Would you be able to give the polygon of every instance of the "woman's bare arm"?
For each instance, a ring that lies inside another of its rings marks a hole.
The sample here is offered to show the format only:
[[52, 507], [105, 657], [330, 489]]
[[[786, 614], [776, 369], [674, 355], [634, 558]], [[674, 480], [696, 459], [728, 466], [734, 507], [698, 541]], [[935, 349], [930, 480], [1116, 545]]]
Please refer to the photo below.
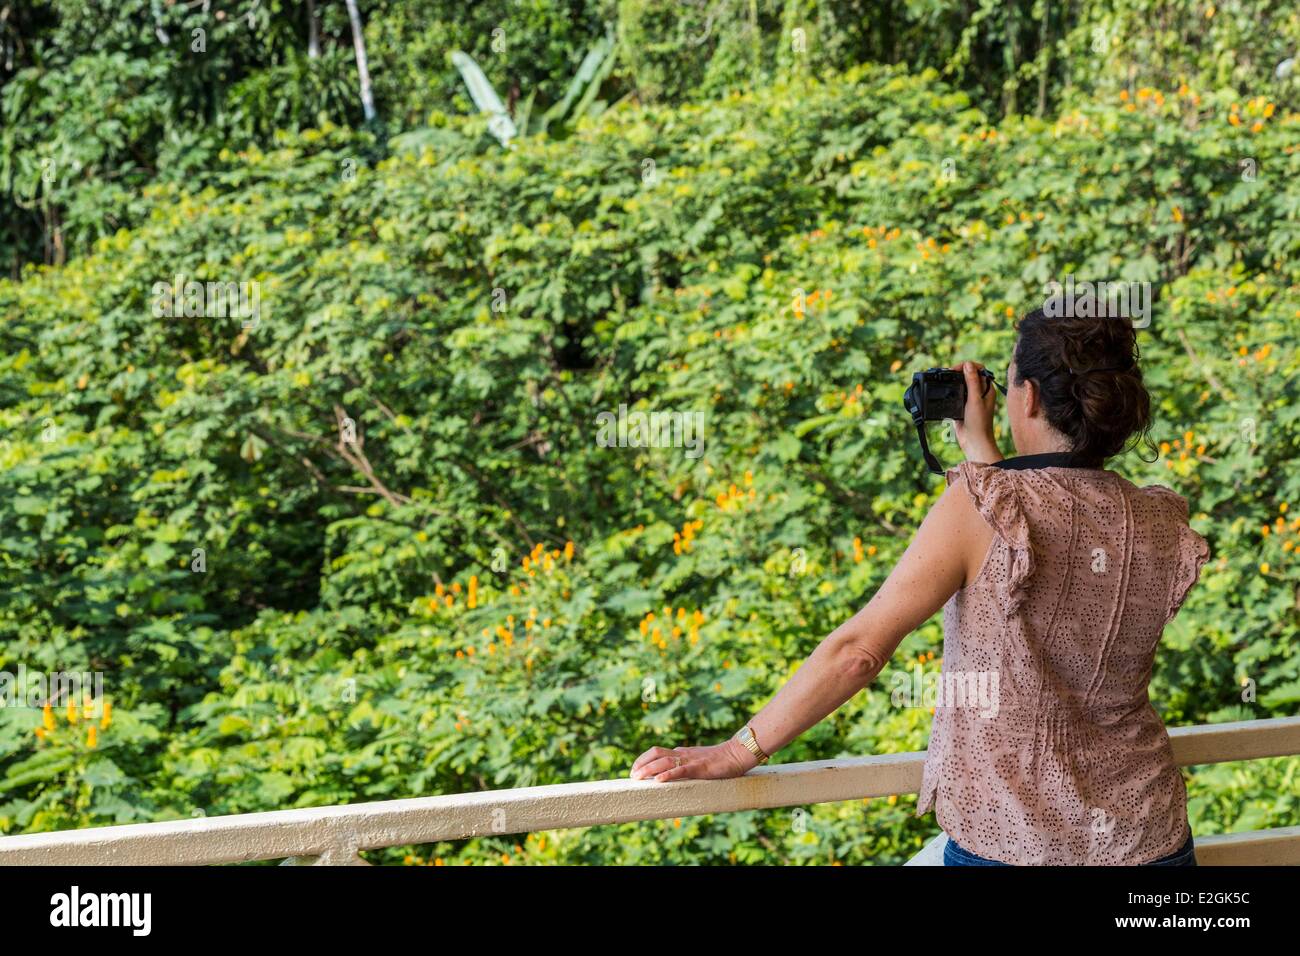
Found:
[[[949, 487], [931, 509], [889, 577], [865, 607], [825, 638], [786, 684], [749, 723], [761, 748], [770, 756], [828, 715], [874, 680], [904, 637], [938, 611], [945, 602], [977, 574], [994, 536], [976, 510], [962, 480]], [[734, 739], [713, 747], [651, 748], [636, 761], [631, 774], [636, 780], [653, 776], [659, 782], [687, 778], [714, 778], [735, 776], [755, 766], [756, 758]]]

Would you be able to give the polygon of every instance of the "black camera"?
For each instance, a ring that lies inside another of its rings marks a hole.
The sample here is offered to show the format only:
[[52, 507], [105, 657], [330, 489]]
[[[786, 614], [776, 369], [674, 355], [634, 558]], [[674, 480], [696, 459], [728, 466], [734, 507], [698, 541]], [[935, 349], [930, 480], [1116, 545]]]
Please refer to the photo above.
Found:
[[[926, 463], [932, 473], [943, 474], [943, 469], [929, 448], [925, 427], [926, 422], [964, 419], [964, 411], [968, 396], [965, 376], [961, 371], [941, 368], [931, 368], [921, 372], [914, 373], [912, 383], [904, 392], [903, 403], [917, 429], [920, 443]], [[979, 369], [979, 375], [986, 380], [982, 394], [987, 394], [989, 385], [995, 386], [1005, 394], [1005, 388], [996, 382], [992, 373], [985, 369]]]

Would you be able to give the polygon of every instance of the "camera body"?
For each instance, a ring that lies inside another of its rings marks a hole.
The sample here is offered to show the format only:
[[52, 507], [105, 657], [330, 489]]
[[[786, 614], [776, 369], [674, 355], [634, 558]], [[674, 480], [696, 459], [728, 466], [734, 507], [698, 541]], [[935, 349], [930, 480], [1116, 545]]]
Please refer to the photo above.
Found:
[[[955, 369], [931, 368], [921, 372], [914, 373], [912, 383], [904, 392], [903, 403], [916, 428], [922, 453], [928, 468], [933, 474], [944, 474], [942, 467], [929, 448], [925, 425], [929, 422], [948, 420], [963, 420], [968, 394], [964, 373]], [[996, 382], [992, 373], [981, 368], [978, 373], [983, 381], [983, 394], [987, 394], [989, 387], [996, 387], [1005, 393], [1005, 388]]]
[[[967, 388], [964, 374], [956, 369], [931, 368], [921, 372], [914, 373], [912, 383], [905, 391], [903, 400], [905, 408], [912, 416], [914, 421], [925, 422], [948, 420], [963, 420], [967, 396]], [[987, 369], [980, 369], [980, 375], [986, 379], [985, 392], [993, 376]]]

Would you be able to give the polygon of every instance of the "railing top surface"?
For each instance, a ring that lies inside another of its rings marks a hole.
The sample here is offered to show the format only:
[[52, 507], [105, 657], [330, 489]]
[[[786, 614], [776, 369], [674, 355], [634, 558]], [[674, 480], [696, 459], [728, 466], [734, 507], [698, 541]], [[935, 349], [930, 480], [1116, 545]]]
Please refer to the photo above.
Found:
[[[149, 862], [150, 855], [180, 840], [206, 862], [271, 859], [351, 849], [437, 842], [498, 833], [516, 833], [821, 803], [916, 792], [919, 788], [925, 752], [910, 752], [762, 766], [732, 780], [680, 781], [667, 785], [625, 778], [311, 808], [283, 810], [0, 837], [0, 862], [30, 862], [33, 854], [49, 862], [70, 862], [92, 851], [105, 857], [105, 862]], [[1300, 753], [1300, 716], [1286, 718], [1169, 728], [1175, 758], [1181, 766]]]

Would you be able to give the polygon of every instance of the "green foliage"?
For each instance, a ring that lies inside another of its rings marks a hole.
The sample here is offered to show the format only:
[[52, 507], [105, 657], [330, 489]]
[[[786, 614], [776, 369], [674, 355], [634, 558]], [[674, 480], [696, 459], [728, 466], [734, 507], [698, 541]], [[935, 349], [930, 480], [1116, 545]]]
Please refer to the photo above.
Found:
[[[1152, 281], [1159, 294], [1152, 329], [1141, 334], [1145, 371], [1158, 402], [1159, 461], [1125, 457], [1114, 465], [1139, 483], [1164, 482], [1187, 496], [1215, 555], [1165, 639], [1153, 693], [1170, 724], [1293, 714], [1300, 679], [1296, 629], [1297, 369], [1300, 119], [1259, 96], [1169, 87], [1083, 103], [1054, 119], [991, 119], [935, 76], [873, 66], [819, 79], [797, 76], [702, 103], [609, 109], [560, 140], [536, 136], [499, 150], [478, 118], [434, 120], [379, 149], [374, 134], [328, 125], [211, 156], [200, 182], [158, 181], [139, 192], [138, 225], [101, 237], [87, 256], [0, 284], [0, 309], [14, 345], [0, 363], [0, 668], [104, 670], [116, 715], [91, 748], [76, 729], [45, 732], [41, 711], [0, 710], [0, 830], [8, 832], [616, 777], [650, 743], [714, 743], [767, 700], [818, 641], [871, 596], [941, 488], [922, 468], [898, 402], [909, 371], [967, 356], [1004, 366], [1015, 315], [1041, 299], [1044, 280], [1063, 273]], [[767, 812], [468, 842], [418, 851], [419, 859], [671, 862], [901, 862], [931, 831], [907, 799]], [[860, 695], [781, 754], [782, 761], [924, 748], [929, 714], [889, 705], [891, 676], [937, 663], [941, 634], [934, 620], [909, 637], [876, 689]], [[1197, 831], [1296, 824], [1293, 760], [1197, 770], [1192, 781]], [[704, 413], [704, 449], [602, 447], [596, 415], [619, 408]], [[251, 329], [238, 316], [156, 317], [154, 286], [185, 279], [260, 283], [261, 317]], [[1242, 703], [1242, 679], [1258, 684], [1259, 701]], [[1244, 182], [1240, 158], [1254, 158], [1259, 176]]]
[[[475, 58], [521, 129], [544, 129], [548, 120], [593, 114], [618, 101], [681, 103], [875, 61], [937, 71], [990, 117], [1026, 113], [1046, 117], [1073, 103], [1147, 86], [1170, 90], [1184, 82], [1199, 90], [1243, 89], [1267, 94], [1283, 111], [1297, 108], [1300, 70], [1275, 80], [1277, 65], [1300, 52], [1300, 12], [1280, 0], [1245, 0], [1220, 7], [1197, 0], [1094, 0], [1069, 4], [1040, 0], [680, 0], [671, 4], [650, 0], [359, 0], [381, 131], [398, 135], [475, 109], [449, 57], [458, 48]], [[343, 4], [316, 0], [211, 0], [200, 5], [149, 0], [34, 0], [5, 6], [0, 22], [0, 226], [5, 272], [16, 278], [25, 262], [61, 263], [119, 228], [137, 225], [145, 212], [138, 190], [154, 181], [200, 185], [220, 149], [271, 148], [274, 132], [362, 122], [351, 27]], [[610, 35], [619, 41], [573, 108], [556, 114], [585, 58]]]

